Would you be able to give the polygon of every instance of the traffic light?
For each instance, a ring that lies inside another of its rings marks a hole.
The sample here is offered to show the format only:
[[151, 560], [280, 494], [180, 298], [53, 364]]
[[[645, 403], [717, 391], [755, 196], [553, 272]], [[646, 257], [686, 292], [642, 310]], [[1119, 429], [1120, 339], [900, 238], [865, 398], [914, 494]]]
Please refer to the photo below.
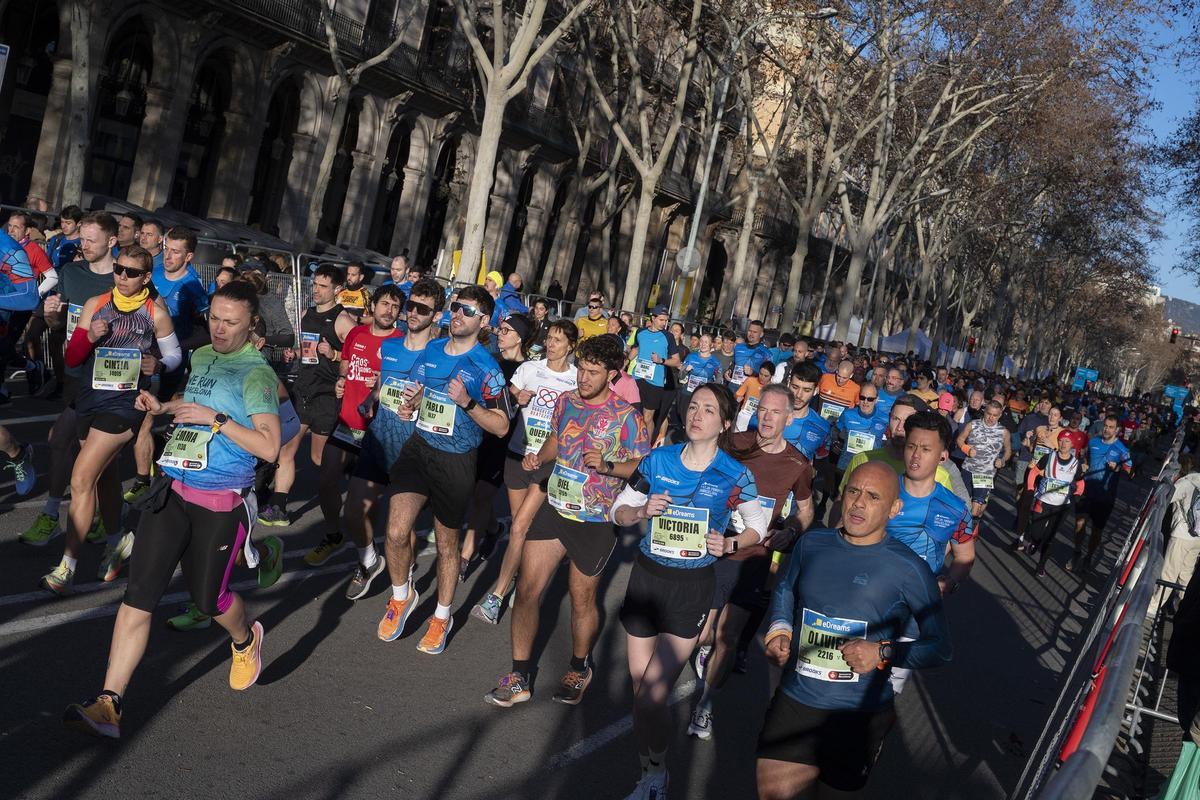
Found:
[[1170, 343], [1175, 344], [1180, 333], [1180, 328], [1174, 326], [1171, 330], [1170, 339]]

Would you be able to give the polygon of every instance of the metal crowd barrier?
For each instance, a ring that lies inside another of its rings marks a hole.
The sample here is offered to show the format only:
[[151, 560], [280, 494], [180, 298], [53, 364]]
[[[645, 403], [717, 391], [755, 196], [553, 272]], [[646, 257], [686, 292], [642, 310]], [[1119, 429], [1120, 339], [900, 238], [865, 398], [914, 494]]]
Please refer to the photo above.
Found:
[[[1068, 676], [1018, 785], [1011, 797], [1016, 800], [1091, 800], [1102, 778], [1123, 724], [1136, 730], [1137, 716], [1148, 712], [1136, 708], [1142, 673], [1134, 680], [1150, 600], [1163, 564], [1162, 522], [1171, 502], [1174, 481], [1179, 471], [1178, 457], [1183, 438], [1180, 430], [1160, 470], [1154, 486], [1129, 533], [1108, 579], [1097, 614]], [[1131, 688], [1134, 693], [1133, 714], [1126, 716]]]

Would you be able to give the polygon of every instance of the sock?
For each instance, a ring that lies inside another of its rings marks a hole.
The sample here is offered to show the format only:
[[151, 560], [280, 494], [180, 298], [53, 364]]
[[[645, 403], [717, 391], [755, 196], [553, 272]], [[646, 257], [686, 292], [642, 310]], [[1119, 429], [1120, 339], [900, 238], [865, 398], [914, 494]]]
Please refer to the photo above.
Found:
[[408, 582], [401, 586], [392, 585], [393, 599], [402, 602], [407, 600], [409, 596], [409, 584]]
[[519, 674], [524, 677], [528, 678], [532, 670], [532, 660], [513, 660], [512, 665], [512, 671]]
[[436, 607], [434, 616], [439, 619], [445, 620], [450, 618], [451, 608], [449, 605], [443, 605], [438, 603]]
[[378, 555], [373, 543], [365, 547], [358, 549], [360, 564], [365, 568], [370, 568], [374, 566], [378, 559]]
[[110, 690], [104, 690], [99, 693], [100, 696], [107, 696], [111, 698], [114, 706], [114, 708], [118, 715], [121, 713], [121, 709], [122, 701], [120, 695]]
[[586, 671], [588, 667], [586, 655], [582, 657], [577, 657], [573, 656], [570, 660], [570, 670], [581, 673]]
[[57, 519], [59, 515], [59, 509], [63, 498], [59, 497], [47, 497], [42, 513]]
[[61, 561], [61, 564], [66, 566], [69, 570], [75, 570], [77, 566], [77, 558], [69, 556], [64, 554]]
[[650, 774], [666, 772], [666, 750], [659, 752], [650, 751], [648, 758], [647, 771]]
[[274, 506], [282, 510], [286, 508], [289, 497], [288, 493], [273, 492], [269, 501], [268, 505]]
[[135, 477], [135, 485], [139, 484], [144, 485], [148, 485], [150, 482], [150, 474], [137, 474]]
[[249, 647], [253, 643], [254, 637], [253, 627], [248, 625], [248, 632], [249, 634], [247, 639], [241, 642], [235, 642], [234, 646], [238, 651], [243, 651]]

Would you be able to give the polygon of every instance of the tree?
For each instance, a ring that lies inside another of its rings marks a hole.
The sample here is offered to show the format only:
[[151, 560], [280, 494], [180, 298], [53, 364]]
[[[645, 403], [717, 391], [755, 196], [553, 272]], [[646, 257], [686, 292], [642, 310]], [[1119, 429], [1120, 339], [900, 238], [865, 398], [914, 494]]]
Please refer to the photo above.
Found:
[[69, 25], [71, 45], [72, 69], [70, 84], [70, 102], [69, 143], [62, 198], [64, 203], [78, 202], [82, 196], [84, 176], [90, 142], [91, 119], [90, 110], [92, 101], [90, 56], [91, 16], [91, 5], [83, 0], [74, 0], [69, 9]]
[[534, 69], [592, 4], [593, 0], [567, 0], [564, 14], [550, 31], [542, 33], [550, 0], [525, 0], [520, 16], [505, 16], [506, 4], [500, 0], [492, 0], [490, 7], [480, 6], [477, 0], [454, 0], [458, 19], [470, 48], [483, 93], [484, 106], [469, 188], [465, 227], [460, 264], [467, 265], [472, 270], [481, 262], [489, 203], [506, 108], [510, 102], [524, 92]]

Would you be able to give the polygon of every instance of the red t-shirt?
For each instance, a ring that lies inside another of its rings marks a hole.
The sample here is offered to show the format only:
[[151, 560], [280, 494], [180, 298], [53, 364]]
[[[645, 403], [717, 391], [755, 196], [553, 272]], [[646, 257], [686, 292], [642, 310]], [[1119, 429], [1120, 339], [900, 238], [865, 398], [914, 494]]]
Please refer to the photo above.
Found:
[[339, 419], [353, 430], [365, 430], [368, 424], [359, 412], [359, 406], [370, 394], [374, 388], [367, 383], [373, 378], [377, 379], [381, 368], [381, 345], [385, 339], [403, 337], [403, 331], [396, 330], [383, 337], [372, 334], [370, 325], [361, 325], [352, 329], [345, 338], [341, 352], [342, 359], [347, 363], [346, 378]]
[[40, 282], [43, 274], [54, 268], [47, 255], [40, 245], [28, 239], [22, 242], [22, 247], [26, 253], [32, 267], [35, 278]]

